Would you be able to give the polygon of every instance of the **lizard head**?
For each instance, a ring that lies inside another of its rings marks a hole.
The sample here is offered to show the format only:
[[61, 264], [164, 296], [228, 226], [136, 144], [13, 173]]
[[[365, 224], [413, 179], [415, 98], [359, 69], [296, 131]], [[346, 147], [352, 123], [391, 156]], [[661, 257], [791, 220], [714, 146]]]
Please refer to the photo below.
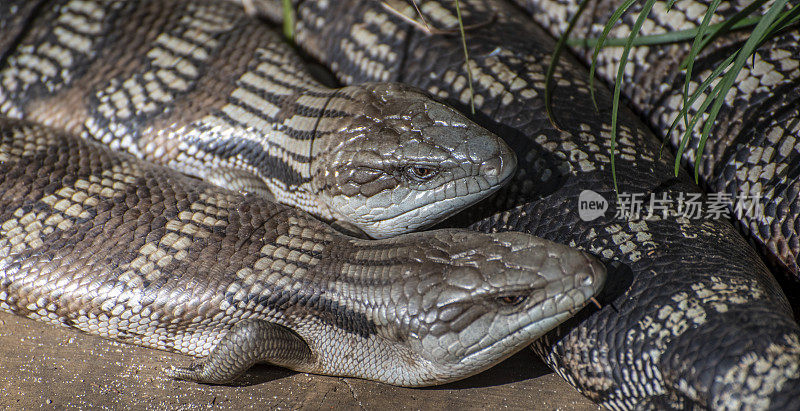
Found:
[[430, 98], [427, 93], [412, 87], [396, 84], [367, 84], [342, 88], [328, 103], [326, 110], [330, 116], [338, 118], [326, 129], [322, 124], [318, 127], [312, 155], [312, 184], [323, 207], [328, 209], [335, 219], [352, 224], [374, 238], [384, 238], [430, 226], [488, 196], [509, 180], [516, 168], [516, 155], [500, 138], [474, 123], [457, 111]]
[[420, 280], [416, 289], [422, 295], [410, 304], [407, 321], [409, 334], [407, 343], [421, 363], [427, 362], [430, 368], [430, 379], [438, 383], [463, 378], [486, 369], [512, 355], [576, 313], [599, 291], [605, 280], [606, 270], [598, 260], [578, 250], [525, 234], [513, 232], [491, 234], [489, 245], [474, 244], [484, 240], [471, 233], [457, 233], [449, 243], [454, 245], [450, 257], [451, 264], [441, 273]]
[[[355, 276], [333, 282], [328, 293], [339, 301], [338, 327], [330, 326], [330, 335], [336, 335], [336, 344], [317, 344], [330, 352], [319, 357], [332, 358], [338, 367], [330, 373], [357, 376], [403, 386], [420, 386], [440, 384], [464, 378], [489, 368], [515, 353], [576, 313], [599, 291], [606, 277], [606, 269], [597, 259], [581, 251], [522, 233], [514, 232], [487, 234], [464, 230], [435, 230], [376, 241], [357, 240], [358, 250], [348, 258], [348, 268]], [[360, 296], [362, 300], [355, 302], [352, 296]], [[336, 253], [347, 253], [346, 246]]]

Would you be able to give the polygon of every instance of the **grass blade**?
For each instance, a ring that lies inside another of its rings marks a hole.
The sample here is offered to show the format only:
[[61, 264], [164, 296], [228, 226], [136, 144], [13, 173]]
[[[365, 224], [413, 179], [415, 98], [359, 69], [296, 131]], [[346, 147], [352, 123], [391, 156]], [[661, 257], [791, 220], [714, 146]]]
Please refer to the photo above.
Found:
[[[595, 47], [592, 56], [589, 77], [589, 85], [591, 97], [596, 110], [598, 109], [594, 92], [594, 84], [596, 69], [597, 58], [602, 47], [610, 31], [623, 14], [631, 7], [635, 0], [625, 0], [625, 2], [617, 8], [607, 22]], [[612, 170], [613, 168], [613, 158], [612, 160]], [[616, 178], [615, 180], [615, 186], [616, 184]]]
[[[688, 123], [681, 138], [681, 141], [677, 151], [674, 167], [675, 176], [678, 175], [680, 168], [680, 160], [687, 146], [693, 132], [695, 126], [702, 117], [703, 113], [707, 110], [711, 103], [715, 101], [720, 91], [719, 83], [711, 89], [711, 91]], [[673, 131], [675, 126], [681, 117], [677, 116], [670, 130]], [[717, 77], [710, 77], [707, 79], [709, 84]], [[698, 96], [696, 93], [695, 98]]]
[[294, 14], [294, 10], [291, 3], [291, 0], [282, 0], [283, 24], [283, 30], [285, 38], [292, 43], [294, 40], [294, 22], [295, 18]]
[[787, 28], [800, 21], [800, 5], [794, 5], [786, 12], [780, 15], [776, 22], [772, 24], [768, 33], [771, 34], [762, 39], [762, 44], [773, 34], [779, 31]]
[[[677, 126], [681, 118], [686, 115], [695, 102], [705, 91], [710, 86], [714, 79], [718, 78], [721, 74], [734, 60], [736, 53], [734, 53], [721, 63], [715, 69], [700, 85], [691, 96], [687, 103], [685, 103], [681, 110], [673, 121], [669, 129], [665, 135], [665, 139], [669, 138]], [[713, 100], [715, 93], [713, 87], [712, 92], [706, 98], [696, 112], [689, 124], [687, 125], [676, 153], [675, 174], [677, 176], [679, 171], [680, 161], [689, 140], [690, 134], [690, 130], [692, 130], [702, 114], [707, 108]]]
[[[690, 49], [690, 52], [687, 58], [688, 64], [685, 71], [684, 77], [683, 106], [688, 108], [689, 88], [695, 59], [701, 50], [700, 46], [708, 29], [710, 22], [714, 15], [721, 1], [722, 0], [713, 0], [706, 11], [700, 25], [697, 28], [696, 36]], [[688, 130], [688, 110], [684, 112], [684, 122], [687, 126]]]
[[[675, 43], [694, 39], [697, 35], [698, 27], [690, 29], [678, 30], [666, 33], [637, 36], [633, 43], [633, 46], [642, 46]], [[598, 44], [599, 38], [577, 38], [573, 37], [566, 40], [566, 45], [572, 47], [594, 47]], [[759, 21], [760, 17], [752, 17], [741, 20], [730, 28], [731, 31], [743, 29], [755, 25]], [[627, 38], [607, 38], [603, 44], [603, 48], [614, 47], [622, 47], [627, 42]], [[709, 26], [709, 30], [723, 26], [726, 22], [720, 22]]]
[[[744, 22], [749, 22], [751, 26], [756, 24], [760, 21], [761, 16], [748, 17], [760, 8], [764, 4], [769, 0], [756, 0], [723, 22], [714, 25], [709, 29], [707, 37], [702, 42], [700, 46], [700, 51], [704, 50], [708, 45], [722, 35], [724, 35], [735, 29], [733, 28], [739, 26]], [[681, 63], [680, 68], [685, 68], [688, 64], [688, 58]]]
[[720, 89], [719, 93], [715, 96], [715, 100], [709, 112], [709, 116], [705, 123], [695, 157], [695, 171], [694, 169], [695, 182], [699, 182], [699, 163], [708, 137], [711, 129], [724, 102], [727, 94], [745, 63], [747, 58], [751, 55], [764, 38], [769, 35], [768, 31], [774, 21], [777, 19], [778, 15], [785, 6], [788, 0], [776, 0], [775, 2], [765, 14], [756, 26], [748, 39], [738, 53], [730, 69], [727, 71], [718, 85]]

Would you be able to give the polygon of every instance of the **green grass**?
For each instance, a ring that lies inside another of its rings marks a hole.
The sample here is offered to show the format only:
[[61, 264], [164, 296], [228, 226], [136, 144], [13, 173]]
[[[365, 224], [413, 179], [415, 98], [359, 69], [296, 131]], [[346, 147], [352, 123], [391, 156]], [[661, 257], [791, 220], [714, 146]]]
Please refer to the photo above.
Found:
[[[699, 182], [698, 167], [707, 140], [728, 92], [747, 60], [759, 46], [777, 34], [800, 21], [800, 4], [786, 8], [788, 0], [777, 0], [762, 14], [757, 13], [770, 0], [757, 0], [726, 20], [713, 24], [709, 24], [721, 0], [714, 0], [709, 4], [701, 24], [695, 28], [654, 35], [643, 36], [638, 33], [657, 0], [641, 0], [642, 8], [629, 35], [624, 38], [608, 38], [609, 33], [626, 12], [635, 4], [636, 0], [624, 0], [605, 24], [601, 35], [597, 38], [574, 38], [570, 36], [578, 19], [585, 10], [589, 0], [581, 0], [578, 10], [569, 22], [568, 27], [559, 40], [553, 54], [547, 71], [544, 95], [546, 114], [555, 128], [560, 129], [553, 115], [551, 102], [553, 76], [563, 50], [568, 46], [593, 47], [589, 78], [592, 100], [597, 109], [594, 92], [597, 58], [601, 49], [607, 47], [624, 47], [614, 82], [611, 119], [611, 168], [615, 191], [618, 187], [615, 165], [615, 157], [618, 114], [623, 77], [632, 47], [692, 41], [689, 54], [679, 68], [685, 75], [682, 106], [678, 115], [664, 136], [665, 142], [683, 119], [685, 129], [678, 145], [674, 167], [675, 176], [679, 173], [681, 159], [698, 123], [702, 121], [702, 130], [696, 150], [694, 173], [695, 181]], [[694, 92], [689, 93], [689, 83], [692, 78], [693, 65], [696, 58], [714, 39], [736, 30], [749, 30], [750, 36], [739, 49], [732, 52], [708, 77], [704, 78]], [[475, 113], [474, 92], [464, 25], [461, 17], [460, 1], [456, 0], [455, 4], [465, 60], [465, 66], [470, 92], [471, 111]], [[289, 40], [293, 40], [294, 14], [290, 0], [283, 0], [284, 34]], [[690, 114], [690, 109], [699, 98], [704, 98], [695, 114]], [[668, 0], [667, 11], [672, 8], [676, 0]], [[419, 26], [426, 28], [427, 24], [423, 19]], [[419, 12], [414, 0], [409, 0]], [[708, 119], [702, 120], [704, 114], [708, 115]]]
[[[624, 47], [615, 79], [612, 106], [611, 132], [612, 172], [616, 191], [617, 184], [614, 160], [620, 92], [628, 56], [632, 47], [691, 41], [690, 53], [679, 67], [686, 74], [683, 90], [683, 102], [679, 114], [664, 137], [668, 138], [682, 119], [686, 129], [681, 137], [676, 157], [674, 171], [677, 176], [681, 160], [697, 124], [702, 121], [702, 130], [696, 151], [694, 177], [698, 183], [698, 166], [713, 125], [724, 103], [724, 99], [747, 60], [759, 46], [777, 34], [800, 21], [800, 6], [796, 5], [786, 8], [787, 0], [777, 0], [762, 14], [757, 14], [768, 0], [757, 0], [726, 20], [710, 25], [711, 18], [722, 0], [713, 0], [709, 5], [701, 24], [694, 29], [649, 36], [638, 35], [641, 26], [656, 0], [642, 0], [642, 11], [635, 22], [630, 34], [625, 38], [609, 39], [608, 34], [636, 0], [626, 0], [614, 12], [605, 25], [601, 36], [597, 38], [569, 38], [576, 21], [584, 10], [586, 0], [582, 0], [581, 6], [558, 43], [546, 77], [547, 87], [545, 97], [548, 115], [552, 120], [549, 91], [553, 70], [563, 49], [568, 46], [594, 47], [590, 71], [589, 80], [594, 102], [594, 83], [597, 59], [600, 50], [605, 47]], [[749, 30], [749, 37], [738, 50], [733, 51], [709, 76], [703, 79], [700, 85], [693, 93], [689, 93], [689, 82], [692, 77], [693, 63], [698, 54], [715, 39], [735, 30]], [[690, 108], [699, 98], [703, 98], [698, 111], [690, 115]], [[670, 0], [666, 9], [671, 9], [676, 0]], [[708, 115], [708, 119], [702, 120], [704, 114]], [[710, 89], [707, 96], [702, 95]]]
[[282, 0], [283, 24], [283, 30], [285, 38], [292, 44], [294, 40], [294, 22], [295, 18], [294, 14], [294, 10], [291, 3], [291, 0]]

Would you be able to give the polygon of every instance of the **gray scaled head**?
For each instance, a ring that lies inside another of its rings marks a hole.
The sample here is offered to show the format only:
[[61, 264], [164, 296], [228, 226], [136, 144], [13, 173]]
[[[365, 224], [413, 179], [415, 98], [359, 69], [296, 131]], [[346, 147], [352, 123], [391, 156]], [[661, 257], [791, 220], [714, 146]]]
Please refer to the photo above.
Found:
[[581, 251], [522, 233], [512, 232], [486, 234], [464, 231], [437, 230], [420, 234], [436, 235], [444, 246], [434, 247], [422, 261], [441, 261], [443, 264], [429, 264], [394, 281], [384, 294], [391, 300], [387, 309], [375, 310], [386, 318], [383, 322], [396, 325], [382, 332], [386, 339], [402, 341], [409, 351], [390, 361], [394, 366], [394, 384], [423, 386], [443, 383], [466, 377], [491, 367], [524, 347], [576, 313], [599, 291], [606, 278], [606, 268], [595, 258]]
[[459, 112], [434, 100], [425, 92], [406, 85], [380, 83], [346, 87], [340, 90], [327, 106], [328, 113], [340, 117], [333, 129], [321, 130], [313, 151], [312, 182], [318, 198], [336, 218], [351, 223], [374, 238], [385, 238], [427, 227], [490, 195], [510, 179], [516, 167], [516, 155], [500, 138], [472, 122]]

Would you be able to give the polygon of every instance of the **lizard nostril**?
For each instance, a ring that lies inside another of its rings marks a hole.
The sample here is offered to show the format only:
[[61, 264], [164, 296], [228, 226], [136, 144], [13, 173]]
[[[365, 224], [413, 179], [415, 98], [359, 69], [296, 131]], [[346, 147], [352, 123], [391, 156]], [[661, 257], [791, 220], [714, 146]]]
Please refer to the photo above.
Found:
[[581, 273], [576, 276], [576, 282], [581, 286], [586, 287], [590, 287], [594, 284], [594, 280], [593, 276], [588, 274], [589, 273]]
[[485, 176], [490, 177], [496, 177], [499, 175], [501, 167], [501, 159], [493, 159], [483, 163], [480, 168], [480, 173]]
[[482, 161], [480, 168], [480, 173], [484, 176], [497, 179], [501, 181], [505, 181], [513, 175], [517, 167], [517, 161], [515, 153], [509, 149], [506, 145], [501, 143], [498, 148], [494, 156]]

